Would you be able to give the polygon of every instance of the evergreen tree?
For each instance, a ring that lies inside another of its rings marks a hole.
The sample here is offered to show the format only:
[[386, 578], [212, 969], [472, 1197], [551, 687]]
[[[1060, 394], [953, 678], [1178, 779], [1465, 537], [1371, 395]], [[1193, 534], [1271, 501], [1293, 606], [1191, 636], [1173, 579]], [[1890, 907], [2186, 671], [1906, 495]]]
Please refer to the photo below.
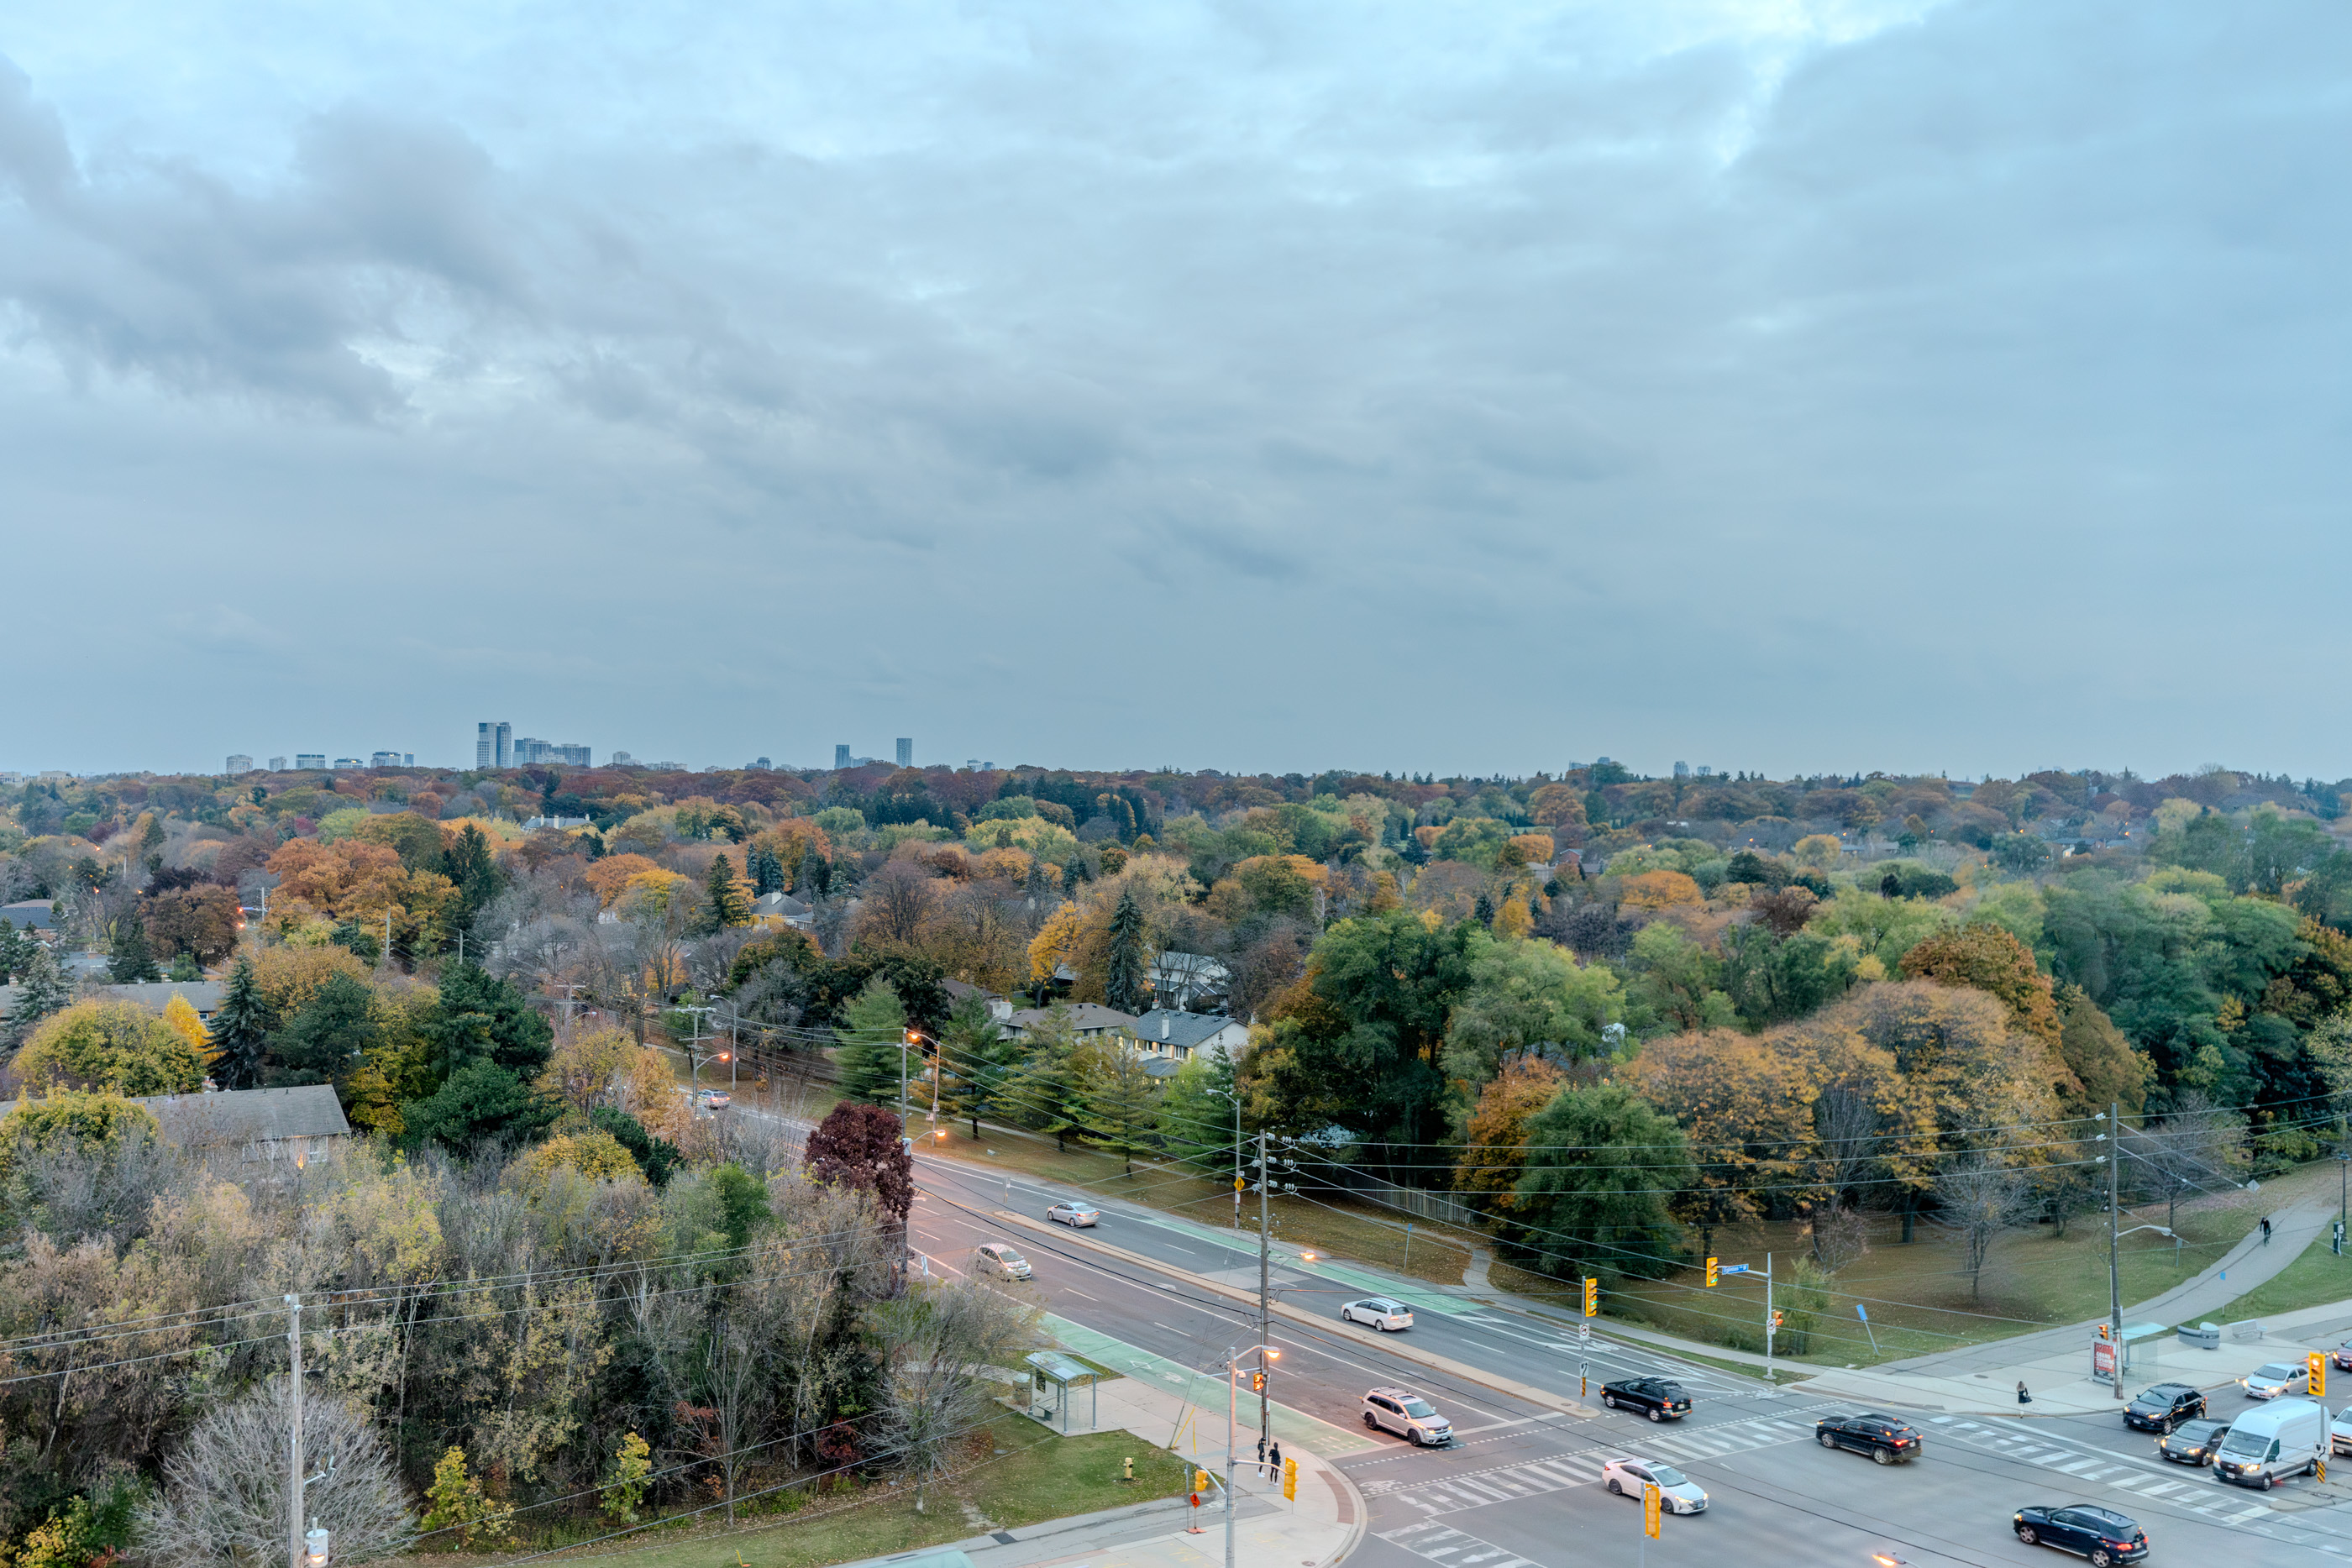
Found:
[[1150, 1007], [1151, 956], [1142, 914], [1131, 888], [1123, 890], [1110, 923], [1106, 1000], [1111, 1009], [1139, 1015]]
[[485, 1059], [521, 1075], [535, 1075], [548, 1061], [553, 1039], [551, 1026], [513, 986], [471, 964], [451, 966], [444, 972], [437, 1003], [421, 1030], [435, 1047], [436, 1068], [445, 1074], [454, 1073], [466, 1061]]
[[1156, 1086], [1147, 1070], [1147, 1061], [1129, 1038], [1106, 1035], [1090, 1043], [1078, 1057], [1086, 1118], [1099, 1138], [1121, 1153], [1126, 1167], [1125, 1174], [1131, 1176], [1133, 1154], [1147, 1145], [1157, 1122]]
[[184, 950], [175, 956], [164, 977], [173, 982], [186, 983], [201, 982], [204, 978], [203, 970], [193, 955]]
[[845, 1026], [835, 1030], [838, 1042], [835, 1054], [839, 1087], [845, 1098], [877, 1104], [898, 1101], [907, 1016], [896, 990], [882, 977], [875, 976], [843, 1009]]
[[32, 937], [27, 952], [17, 967], [17, 997], [8, 1019], [11, 1033], [21, 1039], [39, 1021], [72, 1004], [72, 990], [46, 945]]
[[752, 882], [754, 897], [784, 891], [784, 873], [780, 859], [772, 851], [762, 845], [754, 847], [748, 858], [748, 866]]
[[1480, 925], [1489, 927], [1493, 925], [1496, 912], [1492, 898], [1486, 894], [1482, 892], [1476, 897], [1474, 906], [1473, 916]]
[[1086, 1133], [1080, 1076], [1080, 1049], [1066, 1006], [1057, 1003], [1049, 1009], [1046, 1017], [1030, 1030], [1022, 1067], [1014, 1079], [1013, 1095], [1026, 1126], [1055, 1135], [1058, 1148], [1065, 1148], [1066, 1135]]
[[444, 853], [443, 872], [457, 887], [460, 899], [456, 925], [458, 929], [468, 929], [476, 914], [503, 889], [504, 880], [496, 864], [488, 841], [477, 824], [467, 822], [450, 841]]
[[331, 975], [309, 1002], [271, 1038], [266, 1087], [285, 1087], [333, 1082], [355, 1068], [364, 1053], [381, 1042], [382, 1031], [374, 1018], [373, 993], [367, 986], [339, 971]]
[[134, 906], [115, 923], [109, 961], [109, 972], [115, 984], [134, 984], [159, 980], [162, 973], [152, 954], [141, 912]]
[[0, 917], [0, 984], [8, 983], [29, 957], [23, 946], [24, 939], [18, 936], [12, 923], [5, 917]]
[[749, 901], [729, 857], [722, 852], [713, 858], [706, 883], [707, 904], [704, 919], [707, 929], [713, 933], [729, 927], [748, 924], [750, 918]]
[[940, 1032], [940, 1056], [943, 1072], [941, 1107], [949, 1116], [970, 1118], [973, 1140], [980, 1137], [980, 1117], [1001, 1114], [1013, 1104], [1013, 1081], [1024, 1056], [1020, 1042], [1005, 1038], [984, 996], [970, 994], [953, 1009]]
[[216, 1084], [225, 1091], [260, 1087], [269, 1034], [275, 1025], [274, 1010], [260, 992], [250, 956], [240, 956], [231, 973], [221, 1006], [208, 1025], [215, 1055], [210, 1069]]
[[456, 1152], [470, 1155], [501, 1141], [528, 1142], [545, 1130], [562, 1113], [562, 1102], [535, 1092], [516, 1072], [486, 1058], [467, 1059], [432, 1096], [403, 1105], [401, 1113], [409, 1139], [436, 1142]]

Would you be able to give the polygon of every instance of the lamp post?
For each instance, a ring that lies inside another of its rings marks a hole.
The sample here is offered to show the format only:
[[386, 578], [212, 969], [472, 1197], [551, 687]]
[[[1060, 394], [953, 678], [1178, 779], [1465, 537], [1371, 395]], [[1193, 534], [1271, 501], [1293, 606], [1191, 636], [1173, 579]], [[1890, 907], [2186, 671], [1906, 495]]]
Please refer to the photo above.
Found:
[[1227, 1099], [1234, 1108], [1234, 1163], [1233, 1227], [1237, 1239], [1241, 1215], [1242, 1195], [1244, 1185], [1243, 1175], [1243, 1148], [1241, 1128], [1242, 1103], [1237, 1094], [1213, 1087], [1208, 1088], [1208, 1093]]

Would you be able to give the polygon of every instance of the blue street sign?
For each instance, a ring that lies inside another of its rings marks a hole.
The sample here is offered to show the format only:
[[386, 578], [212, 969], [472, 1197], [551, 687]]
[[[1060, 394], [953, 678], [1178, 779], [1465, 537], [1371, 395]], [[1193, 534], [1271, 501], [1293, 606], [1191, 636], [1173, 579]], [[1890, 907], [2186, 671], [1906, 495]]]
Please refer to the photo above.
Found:
[[1867, 1322], [1868, 1319], [1865, 1306], [1862, 1302], [1857, 1302], [1856, 1307], [1857, 1314], [1863, 1322]]

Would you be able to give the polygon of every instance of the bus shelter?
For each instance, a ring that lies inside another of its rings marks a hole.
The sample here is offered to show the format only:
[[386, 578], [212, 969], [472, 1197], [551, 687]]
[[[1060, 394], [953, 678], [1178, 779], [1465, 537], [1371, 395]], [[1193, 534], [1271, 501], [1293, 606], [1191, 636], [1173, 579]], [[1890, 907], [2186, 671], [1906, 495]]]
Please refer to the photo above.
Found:
[[1072, 1389], [1081, 1382], [1089, 1387], [1090, 1407], [1088, 1429], [1093, 1429], [1098, 1411], [1097, 1374], [1088, 1365], [1055, 1350], [1031, 1353], [1024, 1358], [1038, 1395], [1033, 1405], [1043, 1405], [1045, 1390], [1049, 1386], [1056, 1390], [1062, 1429], [1066, 1434]]

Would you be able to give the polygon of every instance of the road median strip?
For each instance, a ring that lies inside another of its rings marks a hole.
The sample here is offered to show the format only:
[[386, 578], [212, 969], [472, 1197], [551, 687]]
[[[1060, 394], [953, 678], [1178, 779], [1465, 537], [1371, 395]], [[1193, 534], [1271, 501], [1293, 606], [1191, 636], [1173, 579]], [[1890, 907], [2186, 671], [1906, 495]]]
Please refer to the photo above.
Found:
[[[1377, 1347], [1410, 1362], [1567, 1415], [1591, 1420], [1601, 1415], [1598, 1409], [1569, 1398], [1420, 1348], [1388, 1336]], [[1256, 1295], [1113, 1245], [1080, 1236], [1069, 1229], [1066, 1239], [1111, 1258], [1160, 1273], [1185, 1280], [1193, 1286], [1242, 1304], [1255, 1306]], [[991, 1210], [989, 1218], [1041, 1234], [1063, 1236], [1066, 1228], [1003, 1209]], [[1330, 1321], [1277, 1301], [1268, 1301], [1270, 1314], [1301, 1325], [1328, 1329]]]

